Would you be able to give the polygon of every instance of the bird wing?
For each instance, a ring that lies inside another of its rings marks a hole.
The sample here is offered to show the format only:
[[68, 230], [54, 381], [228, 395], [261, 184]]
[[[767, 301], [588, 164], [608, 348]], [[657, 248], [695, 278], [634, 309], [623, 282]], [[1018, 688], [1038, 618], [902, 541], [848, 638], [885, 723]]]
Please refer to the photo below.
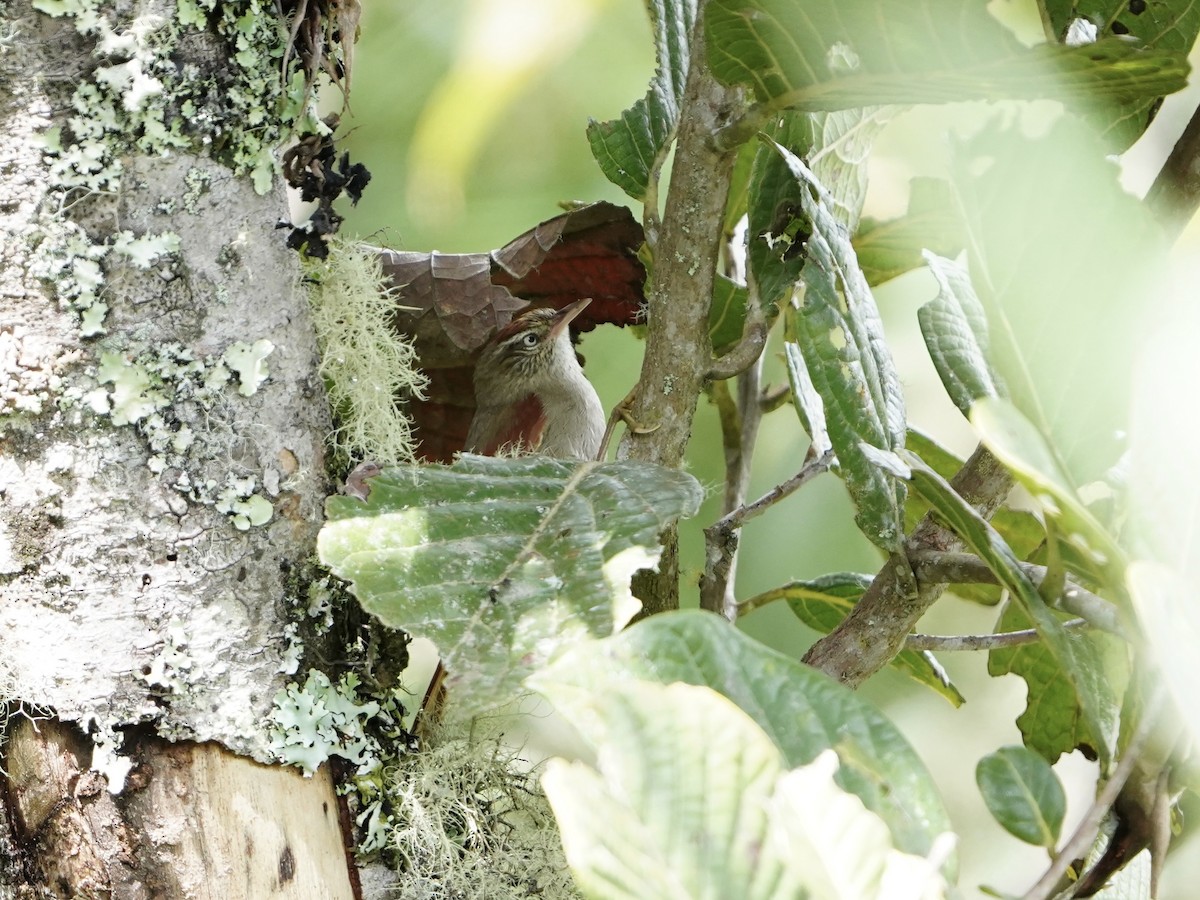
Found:
[[536, 393], [530, 393], [521, 399], [502, 407], [490, 407], [478, 409], [466, 442], [466, 449], [471, 452], [494, 456], [504, 451], [516, 449], [526, 453], [536, 451], [541, 442], [546, 420], [544, 408]]

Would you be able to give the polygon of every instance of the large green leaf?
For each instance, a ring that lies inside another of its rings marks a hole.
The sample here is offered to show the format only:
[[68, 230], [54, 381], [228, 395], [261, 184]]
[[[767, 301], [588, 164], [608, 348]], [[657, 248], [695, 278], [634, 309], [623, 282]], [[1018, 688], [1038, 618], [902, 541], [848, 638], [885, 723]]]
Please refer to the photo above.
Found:
[[799, 277], [804, 288], [798, 307], [788, 306], [786, 326], [822, 406], [825, 424], [844, 480], [856, 508], [856, 521], [869, 540], [890, 552], [899, 549], [903, 539], [902, 516], [904, 487], [878, 464], [879, 459], [904, 447], [905, 417], [901, 388], [885, 339], [874, 299], [858, 265], [847, 233], [832, 214], [828, 194], [805, 164], [788, 149], [767, 137], [763, 139], [781, 155], [800, 190], [796, 214], [806, 235], [804, 246], [806, 258]]
[[[856, 573], [837, 573], [805, 581], [793, 581], [774, 589], [762, 593], [744, 602], [747, 607], [754, 608], [780, 599], [785, 600], [796, 617], [811, 628], [825, 634], [835, 629], [852, 609], [872, 582], [873, 576]], [[951, 681], [945, 670], [930, 651], [901, 650], [888, 664], [941, 695], [957, 708], [965, 699]]]
[[[883, 716], [854, 693], [812, 669], [758, 643], [715, 616], [695, 610], [655, 615], [604, 641], [578, 646], [530, 680], [531, 686], [548, 696], [558, 708], [578, 708], [639, 681], [676, 682], [710, 687], [729, 698], [758, 724], [781, 752], [787, 768], [808, 764], [823, 750], [834, 749], [841, 762], [836, 782], [856, 795], [888, 824], [898, 849], [922, 855], [928, 854], [937, 835], [949, 829], [949, 822], [928, 772], [898, 730]], [[668, 768], [674, 765], [673, 756], [662, 763]]]
[[983, 397], [1004, 396], [1006, 392], [1002, 382], [989, 363], [989, 338], [986, 312], [974, 292], [968, 274], [951, 260], [927, 252], [925, 260], [939, 287], [938, 297], [918, 309], [918, 318], [924, 339], [939, 376], [951, 399], [964, 415], [969, 415], [973, 403]]
[[787, 771], [783, 755], [756, 723], [720, 694], [702, 686], [627, 681], [572, 697], [558, 708], [597, 749], [597, 766], [552, 760], [542, 781], [559, 824], [565, 852], [583, 896], [605, 900], [728, 900], [850, 900], [885, 896], [885, 883], [901, 884], [924, 897], [944, 896], [945, 882], [931, 861], [896, 852], [886, 824], [835, 783], [836, 759], [828, 752], [809, 766]]
[[[912, 470], [912, 485], [971, 550], [984, 561], [1028, 617], [1072, 692], [1091, 746], [1106, 765], [1112, 757], [1115, 748], [1119, 703], [1084, 639], [1065, 630], [1058, 615], [1046, 605], [1014, 554], [997, 531], [935, 472], [914, 455], [907, 454]], [[1052, 763], [1057, 757], [1057, 752], [1047, 754]]]
[[[1123, 0], [1043, 0], [1040, 4], [1049, 29], [1055, 38], [1063, 40], [1072, 24], [1082, 19], [1094, 26], [1098, 37], [1118, 36], [1137, 47], [1188, 54], [1200, 30], [1200, 6], [1188, 0], [1156, 0], [1152, 2]], [[1098, 102], [1088, 116], [1106, 131], [1106, 136], [1117, 149], [1124, 149], [1140, 137], [1160, 107], [1156, 96], [1146, 98]]]
[[604, 122], [591, 121], [586, 131], [593, 154], [607, 178], [635, 199], [645, 201], [650, 178], [656, 178], [674, 136], [690, 60], [690, 42], [696, 14], [696, 0], [647, 0], [646, 4], [654, 32], [657, 68], [646, 96], [616, 119]]
[[371, 480], [368, 501], [336, 496], [327, 501], [327, 521], [317, 541], [320, 558], [336, 575], [349, 581], [362, 606], [386, 624], [434, 640], [456, 685], [455, 708], [465, 714], [511, 698], [525, 675], [566, 644], [609, 633], [625, 624], [638, 607], [628, 588], [632, 571], [654, 564], [659, 554], [658, 534], [669, 522], [695, 512], [703, 493], [693, 478], [677, 471], [642, 463], [576, 463], [537, 457], [506, 459], [466, 456], [451, 466], [419, 466], [390, 469]]
[[868, 283], [874, 287], [922, 265], [922, 251], [931, 250], [943, 256], [953, 257], [962, 250], [962, 232], [949, 183], [940, 178], [916, 177], [910, 183], [910, 197], [907, 212], [898, 218], [882, 221], [864, 218], [853, 237], [853, 246]]
[[980, 760], [976, 768], [976, 780], [986, 804], [998, 822], [1010, 833], [1024, 841], [1053, 851], [1059, 838], [1066, 808], [1066, 796], [1062, 784], [1048, 762], [1041, 756], [1022, 746], [1002, 747]]
[[[1026, 707], [1016, 720], [1025, 745], [1051, 762], [1079, 747], [1092, 756], [1105, 745], [1105, 739], [1099, 738], [1084, 719], [1076, 685], [1077, 678], [1065, 667], [1061, 657], [1045, 641], [990, 650], [987, 670], [994, 676], [1013, 674], [1023, 679], [1027, 686]], [[1097, 690], [1104, 706], [1115, 708], [1128, 680], [1128, 661], [1118, 639], [1098, 632], [1074, 635], [1073, 660], [1085, 668], [1086, 677], [1097, 683]], [[1017, 631], [1034, 627], [1033, 619], [1017, 604], [1011, 602], [1003, 610], [994, 629], [999, 633]], [[1062, 620], [1067, 615], [1055, 613]]]
[[1133, 350], [1146, 325], [1144, 298], [1149, 275], [1162, 260], [1161, 234], [1145, 205], [1119, 188], [1117, 166], [1105, 158], [1105, 146], [1079, 121], [1063, 116], [1047, 134], [1032, 140], [1014, 129], [989, 126], [956, 153], [955, 184], [968, 230], [971, 282], [988, 315], [988, 361], [1004, 380], [1009, 399], [1043, 437], [1068, 483], [1077, 488], [1101, 477], [1119, 458], [1128, 428], [1128, 396]]
[[705, 32], [711, 69], [722, 83], [748, 85], [758, 101], [776, 109], [830, 110], [878, 104], [904, 104], [979, 99], [1022, 98], [1089, 99], [1099, 96], [1124, 98], [1157, 97], [1183, 88], [1188, 70], [1185, 52], [1147, 49], [1113, 38], [1073, 49], [1049, 43], [1028, 49], [988, 13], [984, 3], [964, 3], [959, 0], [840, 0], [836, 3], [816, 3], [803, 0], [710, 0], [705, 9]]

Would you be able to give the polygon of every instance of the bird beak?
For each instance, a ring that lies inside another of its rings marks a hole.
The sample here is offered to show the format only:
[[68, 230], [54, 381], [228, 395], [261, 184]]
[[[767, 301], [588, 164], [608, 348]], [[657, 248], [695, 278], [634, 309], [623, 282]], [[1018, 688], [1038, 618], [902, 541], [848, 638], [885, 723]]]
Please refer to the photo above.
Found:
[[554, 340], [566, 329], [570, 322], [578, 316], [591, 302], [593, 298], [584, 298], [559, 309], [553, 321], [549, 333], [549, 339]]

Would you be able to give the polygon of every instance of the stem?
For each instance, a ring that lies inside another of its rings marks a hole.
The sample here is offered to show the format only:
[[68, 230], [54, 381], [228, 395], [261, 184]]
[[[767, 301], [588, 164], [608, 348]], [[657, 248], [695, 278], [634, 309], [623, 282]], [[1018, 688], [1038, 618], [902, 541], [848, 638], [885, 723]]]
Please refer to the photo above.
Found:
[[[691, 61], [683, 98], [672, 173], [655, 254], [655, 263], [647, 291], [648, 313], [646, 349], [638, 389], [629, 411], [635, 420], [656, 430], [645, 434], [625, 433], [620, 456], [679, 467], [691, 432], [698, 399], [714, 364], [707, 325], [722, 240], [722, 226], [736, 149], [717, 150], [711, 137], [739, 105], [739, 93], [716, 82], [708, 68], [703, 30], [704, 2], [698, 4], [691, 44]], [[664, 550], [658, 572], [645, 570], [634, 577], [634, 589], [647, 614], [678, 607], [678, 532], [673, 528], [663, 534]]]
[[[759, 401], [762, 365], [761, 354], [738, 379], [738, 399], [736, 405], [724, 380], [713, 382], [711, 389], [720, 413], [725, 454], [725, 490], [722, 507], [723, 516], [743, 506], [749, 483], [752, 455], [762, 417]], [[706, 543], [706, 567], [700, 582], [700, 606], [734, 621], [738, 613], [738, 606], [733, 589], [737, 566], [738, 536], [732, 530], [718, 536], [714, 534], [714, 544]]]
[[[834, 630], [814, 644], [804, 657], [804, 661], [843, 683], [855, 687], [886, 665], [904, 645], [904, 640], [927, 609], [938, 599], [945, 588], [945, 583], [921, 583], [916, 597], [906, 597], [892, 565], [886, 562], [864, 595], [847, 616]], [[955, 476], [950, 485], [988, 520], [1005, 498], [1012, 485], [1011, 475], [981, 444]], [[926, 551], [961, 550], [962, 543], [950, 529], [928, 513], [905, 542], [905, 551], [910, 560]]]
[[1169, 239], [1177, 238], [1200, 205], [1200, 107], [1197, 107], [1148, 192], [1145, 199], [1162, 224], [1166, 235]]

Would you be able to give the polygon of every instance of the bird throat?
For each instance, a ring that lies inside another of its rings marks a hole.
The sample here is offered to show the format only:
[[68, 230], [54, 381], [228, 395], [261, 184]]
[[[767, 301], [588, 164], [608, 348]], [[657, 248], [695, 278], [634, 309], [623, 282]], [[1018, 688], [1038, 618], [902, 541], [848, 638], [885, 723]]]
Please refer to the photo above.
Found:
[[476, 451], [484, 455], [496, 455], [515, 451], [527, 453], [536, 451], [541, 443], [546, 423], [546, 415], [544, 406], [536, 393], [531, 392], [508, 406], [500, 417], [504, 425], [490, 436], [485, 445]]

